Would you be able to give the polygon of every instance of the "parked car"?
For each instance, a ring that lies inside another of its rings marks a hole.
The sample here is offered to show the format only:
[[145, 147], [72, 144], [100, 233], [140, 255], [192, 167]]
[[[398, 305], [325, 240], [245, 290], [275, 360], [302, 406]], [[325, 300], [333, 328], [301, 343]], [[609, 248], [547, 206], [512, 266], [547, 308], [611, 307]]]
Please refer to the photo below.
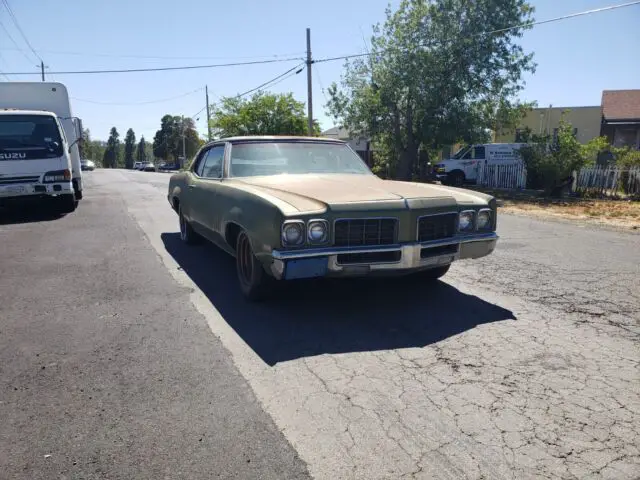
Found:
[[133, 169], [136, 170], [140, 170], [142, 165], [142, 162], [135, 162], [133, 166]]
[[384, 180], [374, 175], [356, 153], [344, 141], [309, 137], [232, 137], [208, 143], [200, 149], [190, 169], [171, 175], [168, 189], [168, 201], [179, 216], [180, 238], [188, 245], [205, 238], [236, 258], [236, 269], [241, 291], [250, 300], [266, 299], [276, 281], [318, 277], [342, 277], [376, 275], [414, 274], [419, 278], [432, 281], [444, 275], [455, 260], [480, 258], [492, 253], [496, 245], [496, 200], [489, 195], [462, 189], [430, 184]]
[[93, 161], [86, 159], [82, 159], [81, 162], [81, 170], [86, 171], [93, 171], [95, 168], [95, 164]]
[[155, 172], [156, 170], [156, 168], [154, 164], [150, 162], [143, 162], [140, 168], [143, 171], [148, 172], [146, 171], [151, 171]]

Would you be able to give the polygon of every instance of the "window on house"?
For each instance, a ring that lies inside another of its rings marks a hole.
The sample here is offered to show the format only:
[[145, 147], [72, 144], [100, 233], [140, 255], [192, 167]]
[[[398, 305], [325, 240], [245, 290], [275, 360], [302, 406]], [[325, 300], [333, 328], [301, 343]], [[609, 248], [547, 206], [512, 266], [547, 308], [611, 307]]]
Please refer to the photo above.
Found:
[[523, 143], [525, 142], [524, 135], [524, 131], [525, 130], [517, 128], [515, 132], [515, 142], [518, 143]]
[[577, 128], [573, 128], [573, 134], [574, 138], [577, 138], [578, 130]]

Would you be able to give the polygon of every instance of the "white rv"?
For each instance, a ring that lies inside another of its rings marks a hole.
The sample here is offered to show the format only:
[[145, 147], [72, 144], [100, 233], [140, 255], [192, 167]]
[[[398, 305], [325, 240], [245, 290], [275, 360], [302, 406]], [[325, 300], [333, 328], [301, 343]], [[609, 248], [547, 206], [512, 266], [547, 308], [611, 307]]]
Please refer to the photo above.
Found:
[[[64, 144], [63, 156], [69, 158], [71, 175], [71, 181], [76, 204], [83, 197], [83, 189], [81, 159], [78, 144], [82, 137], [82, 123], [80, 119], [73, 116], [67, 88], [63, 84], [55, 82], [1, 82], [0, 87], [0, 112], [4, 115], [37, 115], [37, 112], [44, 112], [45, 117], [52, 114], [56, 117], [56, 123], [62, 127], [61, 141], [60, 145]], [[4, 134], [7, 144], [0, 144], [3, 154], [19, 155], [27, 152], [22, 145], [23, 150], [16, 150], [16, 143], [27, 141], [30, 134], [27, 129], [40, 124], [31, 117], [18, 126], [8, 127], [4, 132], [0, 130], [0, 143]], [[34, 177], [36, 165], [32, 163], [24, 164], [12, 157], [12, 161], [6, 164], [6, 159], [0, 158], [0, 182], [12, 176], [20, 176], [26, 171], [31, 172], [29, 176]], [[40, 137], [36, 131], [33, 141], [46, 143], [48, 137]], [[33, 190], [30, 185], [23, 185], [25, 191]], [[11, 123], [11, 118], [5, 120], [5, 127]], [[36, 149], [27, 156], [32, 160]], [[46, 161], [50, 162], [52, 157], [46, 154]], [[47, 146], [38, 143], [38, 147]], [[41, 171], [40, 176], [47, 172]], [[13, 189], [18, 191], [18, 186]]]
[[503, 165], [519, 163], [521, 159], [518, 153], [519, 149], [526, 144], [522, 143], [494, 143], [490, 144], [482, 144], [468, 145], [463, 147], [455, 153], [452, 157], [437, 164], [434, 168], [435, 177], [443, 183], [453, 185], [459, 186], [476, 183], [479, 164], [482, 163], [489, 165], [499, 164]]

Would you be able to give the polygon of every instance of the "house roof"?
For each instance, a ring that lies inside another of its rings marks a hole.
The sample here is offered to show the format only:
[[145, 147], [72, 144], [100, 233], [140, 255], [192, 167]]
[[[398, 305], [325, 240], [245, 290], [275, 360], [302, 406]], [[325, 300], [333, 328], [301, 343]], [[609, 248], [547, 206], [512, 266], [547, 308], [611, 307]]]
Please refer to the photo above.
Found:
[[607, 90], [603, 91], [602, 100], [602, 109], [604, 120], [636, 120], [640, 119], [640, 88], [633, 90]]
[[346, 128], [339, 127], [334, 127], [329, 129], [322, 132], [322, 135], [326, 137], [335, 137], [339, 139], [349, 139], [350, 135]]

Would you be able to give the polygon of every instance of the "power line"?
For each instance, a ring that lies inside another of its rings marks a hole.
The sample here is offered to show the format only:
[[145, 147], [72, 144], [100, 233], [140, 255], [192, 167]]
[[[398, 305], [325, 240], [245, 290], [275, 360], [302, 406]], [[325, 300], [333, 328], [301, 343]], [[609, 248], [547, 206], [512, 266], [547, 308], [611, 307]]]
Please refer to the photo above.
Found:
[[[258, 55], [234, 56], [169, 56], [147, 55], [116, 54], [66, 51], [48, 50], [38, 49], [42, 53], [47, 53], [55, 55], [63, 55], [93, 57], [118, 58], [147, 59], [172, 60], [228, 60], [230, 59], [239, 60], [276, 59], [283, 57], [290, 57], [304, 54], [305, 52], [302, 51], [286, 53]], [[0, 47], [0, 50], [20, 50], [16, 48]]]
[[125, 103], [111, 102], [104, 102], [96, 101], [74, 97], [71, 97], [72, 99], [77, 101], [95, 104], [102, 105], [124, 106], [141, 105], [160, 103], [176, 99], [185, 97], [204, 90], [204, 86], [200, 88], [178, 95], [172, 97], [154, 100], [139, 102], [129, 102]]
[[[573, 18], [627, 7], [636, 5], [640, 5], [640, 0], [636, 0], [631, 2], [584, 11], [544, 20], [525, 23], [495, 30], [477, 33], [476, 36], [490, 35], [520, 28], [526, 28]], [[319, 63], [363, 57], [379, 54], [382, 52], [369, 52], [365, 53], [343, 55], [318, 59], [313, 61], [315, 63]]]
[[239, 98], [259, 90], [272, 83], [286, 76], [295, 71], [296, 72], [290, 76], [292, 76], [301, 72], [304, 68], [301, 68], [302, 64], [298, 64], [298, 65], [273, 78], [268, 81], [263, 83], [258, 86], [244, 92], [233, 97], [234, 98]]
[[15, 15], [12, 10], [7, 0], [2, 0], [2, 4], [3, 3], [9, 15], [20, 34], [31, 51], [40, 62], [43, 62], [42, 58], [38, 54], [33, 47], [27, 38], [24, 32], [20, 26]]
[[[265, 60], [261, 60], [241, 62], [222, 63], [218, 64], [165, 67], [146, 68], [124, 69], [100, 70], [68, 71], [62, 71], [50, 72], [50, 74], [63, 75], [88, 74], [124, 73], [154, 72], [161, 71], [169, 71], [190, 70], [215, 68], [254, 65], [269, 64], [296, 61], [300, 61], [300, 58], [289, 57], [291, 58]], [[33, 75], [33, 72], [7, 72], [11, 75]]]
[[11, 42], [16, 46], [16, 50], [20, 52], [30, 64], [32, 63], [32, 59], [28, 57], [24, 50], [20, 48], [7, 29], [1, 21], [0, 22], [0, 26], [4, 31]]

